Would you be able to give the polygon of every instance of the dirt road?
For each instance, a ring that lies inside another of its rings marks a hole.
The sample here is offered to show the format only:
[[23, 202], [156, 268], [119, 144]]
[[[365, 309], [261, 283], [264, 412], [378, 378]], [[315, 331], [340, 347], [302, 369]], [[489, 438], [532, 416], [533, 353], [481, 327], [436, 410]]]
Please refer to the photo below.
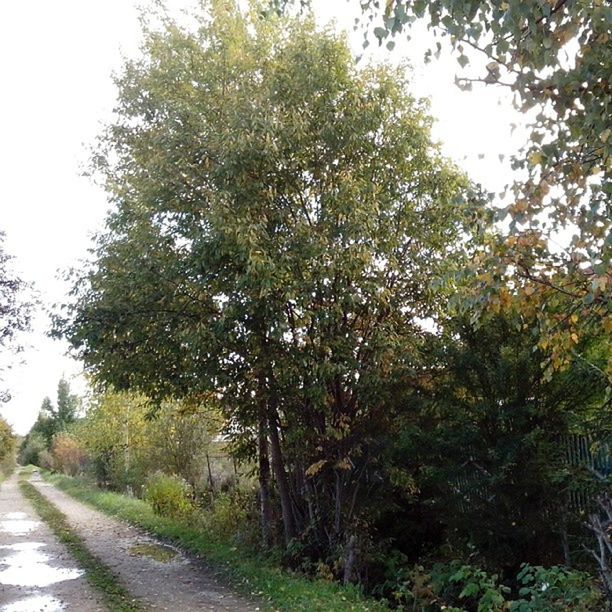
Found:
[[41, 522], [29, 502], [24, 498], [19, 489], [15, 474], [0, 486], [0, 612], [32, 612], [42, 610], [49, 612], [64, 610], [90, 612], [106, 610], [100, 595], [92, 589], [70, 555], [45, 524]]
[[[83, 539], [89, 551], [113, 571], [123, 585], [145, 610], [166, 610], [176, 612], [215, 611], [222, 612], [247, 612], [259, 610], [256, 604], [233, 593], [216, 579], [212, 571], [196, 560], [189, 558], [177, 549], [163, 544], [140, 530], [103, 514], [79, 502], [42, 480], [37, 473], [30, 478], [31, 484], [65, 515], [71, 528]], [[0, 612], [23, 612], [71, 610], [81, 612], [105, 610], [102, 599], [89, 585], [69, 554], [37, 516], [18, 488], [17, 477], [13, 477], [0, 486]]]

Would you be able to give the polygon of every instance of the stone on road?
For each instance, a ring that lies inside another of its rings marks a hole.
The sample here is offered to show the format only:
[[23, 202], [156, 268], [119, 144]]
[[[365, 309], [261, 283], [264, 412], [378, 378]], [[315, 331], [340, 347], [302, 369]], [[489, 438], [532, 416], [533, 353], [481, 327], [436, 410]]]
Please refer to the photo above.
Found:
[[41, 521], [29, 502], [19, 490], [17, 476], [13, 475], [0, 486], [0, 612], [54, 612], [59, 611], [92, 612], [106, 610], [101, 597], [89, 584], [69, 553], [47, 526]]

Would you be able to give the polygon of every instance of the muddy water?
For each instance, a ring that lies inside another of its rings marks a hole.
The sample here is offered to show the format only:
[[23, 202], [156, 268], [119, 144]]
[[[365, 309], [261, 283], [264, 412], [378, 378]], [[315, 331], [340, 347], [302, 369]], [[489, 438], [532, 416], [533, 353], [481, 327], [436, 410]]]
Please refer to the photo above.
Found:
[[40, 521], [32, 508], [19, 490], [15, 476], [0, 486], [0, 612], [57, 612], [67, 610], [91, 612], [105, 609], [98, 597], [89, 586], [80, 570], [68, 553], [46, 526]]

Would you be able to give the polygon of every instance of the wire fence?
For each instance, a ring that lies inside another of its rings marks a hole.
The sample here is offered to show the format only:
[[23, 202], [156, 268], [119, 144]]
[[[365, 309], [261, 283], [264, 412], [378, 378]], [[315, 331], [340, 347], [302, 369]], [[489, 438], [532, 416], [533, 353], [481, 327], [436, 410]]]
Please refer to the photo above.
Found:
[[[558, 439], [562, 467], [576, 470], [576, 479], [565, 488], [567, 508], [571, 513], [584, 514], [591, 510], [601, 489], [601, 484], [612, 476], [612, 442], [609, 437], [604, 439], [593, 435], [569, 434]], [[471, 461], [464, 466], [463, 472], [449, 481], [451, 489], [458, 498], [458, 510], [463, 513], [468, 512], [476, 506], [494, 502], [495, 496], [489, 483], [492, 476], [486, 469]]]

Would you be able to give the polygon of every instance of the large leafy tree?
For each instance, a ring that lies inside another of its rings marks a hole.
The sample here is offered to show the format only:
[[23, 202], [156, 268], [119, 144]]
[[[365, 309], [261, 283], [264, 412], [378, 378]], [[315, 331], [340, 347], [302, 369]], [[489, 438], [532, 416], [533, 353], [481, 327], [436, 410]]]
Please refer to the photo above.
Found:
[[58, 326], [99, 379], [121, 389], [136, 389], [155, 399], [186, 397], [198, 402], [211, 393], [221, 397], [229, 418], [228, 431], [238, 449], [259, 459], [263, 538], [269, 538], [271, 476], [278, 489], [286, 541], [306, 531], [321, 548], [338, 547], [357, 526], [359, 514], [370, 500], [362, 491], [377, 469], [379, 432], [388, 430], [392, 415], [394, 381], [416, 366], [416, 352], [424, 332], [416, 320], [435, 315], [443, 300], [431, 288], [471, 247], [465, 223], [481, 224], [480, 207], [465, 178], [443, 159], [431, 140], [425, 106], [407, 95], [406, 71], [380, 67], [357, 69], [344, 40], [329, 32], [318, 32], [310, 20], [261, 19], [258, 12], [243, 16], [233, 2], [212, 2], [193, 33], [166, 21], [162, 30], [146, 30], [143, 57], [128, 64], [119, 80], [118, 116], [101, 139], [96, 161], [115, 206], [97, 246], [92, 270], [75, 284], [76, 302]]
[[[528, 313], [538, 312], [536, 336], [548, 350], [549, 375], [572, 360], [581, 337], [599, 333], [611, 338], [612, 318], [610, 313], [612, 241], [610, 221], [612, 217], [610, 179], [612, 168], [610, 153], [612, 144], [611, 101], [612, 47], [611, 43], [612, 7], [601, 0], [438, 0], [431, 2], [419, 0], [360, 1], [366, 45], [374, 38], [393, 49], [395, 35], [409, 34], [414, 23], [424, 21], [433, 37], [427, 60], [437, 55], [444, 46], [453, 48], [460, 72], [456, 83], [466, 89], [482, 84], [504, 88], [512, 95], [517, 108], [529, 115], [530, 137], [525, 147], [513, 160], [516, 175], [509, 206], [500, 213], [510, 225], [511, 232], [493, 237], [484, 254], [474, 262], [475, 285], [468, 302], [476, 311], [498, 306], [500, 295], [508, 280]], [[284, 0], [271, 3], [279, 8], [288, 3]], [[607, 368], [608, 378], [612, 377], [612, 361]]]

